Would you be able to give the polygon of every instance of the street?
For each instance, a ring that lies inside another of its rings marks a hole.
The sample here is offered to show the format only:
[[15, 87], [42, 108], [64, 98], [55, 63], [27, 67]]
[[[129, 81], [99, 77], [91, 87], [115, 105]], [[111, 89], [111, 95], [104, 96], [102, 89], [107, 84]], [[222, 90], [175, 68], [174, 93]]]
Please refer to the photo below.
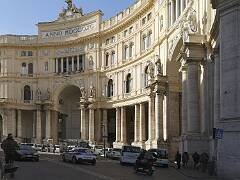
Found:
[[[145, 180], [149, 179], [153, 180], [157, 179], [170, 180], [187, 180], [196, 179], [203, 180], [207, 177], [192, 177], [183, 173], [183, 172], [179, 171], [172, 167], [168, 168], [156, 168], [153, 176], [152, 177], [142, 174], [136, 174], [132, 166], [121, 166], [118, 161], [108, 160], [99, 160], [95, 166], [83, 164], [78, 164], [64, 163], [58, 158], [45, 157], [41, 157], [40, 162], [15, 162], [19, 168], [15, 176], [15, 180], [44, 180], [42, 179], [51, 180], [73, 180], [77, 179], [96, 180], [106, 179], [111, 180]], [[220, 179], [218, 178], [206, 178], [209, 179]]]

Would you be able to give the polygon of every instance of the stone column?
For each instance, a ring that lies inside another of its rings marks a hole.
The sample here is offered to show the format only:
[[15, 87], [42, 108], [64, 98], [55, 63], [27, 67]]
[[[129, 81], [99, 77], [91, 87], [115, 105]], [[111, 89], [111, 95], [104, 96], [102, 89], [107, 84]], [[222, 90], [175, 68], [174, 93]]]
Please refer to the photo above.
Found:
[[175, 3], [174, 5], [174, 0], [171, 0], [171, 25], [174, 23], [175, 19], [175, 14], [174, 7]]
[[164, 96], [163, 92], [157, 92], [156, 95], [155, 101], [156, 99], [155, 106], [155, 140], [156, 142], [163, 141], [163, 104]]
[[74, 57], [72, 57], [72, 72], [74, 72]]
[[63, 58], [61, 58], [61, 73], [63, 73], [63, 66], [64, 62], [63, 64]]
[[155, 120], [155, 94], [151, 93], [150, 95], [148, 109], [148, 139], [146, 143], [146, 148], [149, 149], [152, 147], [152, 142], [155, 137], [155, 124], [154, 126]]
[[188, 107], [187, 106], [187, 99], [188, 95], [187, 86], [187, 66], [185, 65], [183, 65], [180, 70], [182, 73], [182, 122], [181, 126], [182, 124], [181, 134], [184, 135], [187, 133], [188, 126], [187, 125], [188, 122], [187, 117], [188, 116], [187, 111]]
[[51, 110], [47, 110], [46, 113], [46, 136], [45, 137], [46, 139], [50, 139], [51, 137]]
[[86, 125], [87, 127], [87, 120], [86, 113], [86, 109], [83, 105], [80, 110], [81, 112], [81, 124], [80, 122], [81, 126], [81, 139], [84, 140], [88, 140], [87, 137], [87, 130], [88, 132]]
[[66, 60], [66, 72], [69, 72], [69, 57], [67, 57]]
[[185, 0], [181, 0], [181, 6], [180, 4], [181, 8], [181, 13], [184, 11], [185, 7], [184, 8], [185, 4], [184, 6]]
[[125, 107], [121, 107], [121, 143], [126, 144], [127, 142], [127, 136], [126, 121], [126, 109]]
[[187, 102], [188, 112], [188, 132], [191, 133], [199, 133], [200, 131], [200, 123], [199, 104], [199, 73], [198, 75], [199, 67], [199, 62], [197, 61], [192, 61], [188, 62], [188, 90], [187, 88], [188, 96]]
[[89, 110], [89, 141], [93, 143], [94, 141], [95, 143], [95, 128], [94, 130], [95, 126], [95, 111], [93, 107], [90, 107]]
[[121, 113], [120, 112], [121, 110], [118, 106], [116, 109], [116, 142], [120, 142], [121, 138]]
[[18, 110], [17, 115], [18, 115], [17, 120], [17, 136], [18, 138], [22, 138], [22, 111], [20, 110]]
[[141, 105], [137, 104], [135, 106], [135, 115], [134, 130], [134, 143], [140, 142], [139, 141], [139, 132], [140, 126], [139, 128], [140, 123], [139, 125], [140, 111], [140, 106]]
[[[179, 0], [176, 0], [176, 8], [175, 6], [176, 14], [176, 18], [174, 19], [177, 19], [179, 17], [180, 13], [180, 7]], [[183, 0], [181, 0], [181, 1], [182, 1]]]
[[145, 113], [145, 107], [144, 103], [140, 103], [140, 107], [139, 110], [140, 108], [139, 117], [140, 121], [139, 122], [139, 142], [142, 148], [145, 148], [145, 145], [144, 144], [146, 140], [146, 126], [145, 115], [146, 111]]
[[[108, 136], [108, 124], [107, 113], [107, 109], [104, 109], [103, 112], [103, 124], [105, 129], [103, 130], [105, 131], [104, 136]], [[106, 138], [106, 140], [107, 140], [107, 139]]]
[[33, 128], [32, 137], [35, 138], [36, 138], [36, 111], [33, 111], [33, 117], [32, 130]]
[[40, 109], [37, 109], [37, 115], [36, 130], [36, 139], [37, 143], [41, 144], [42, 142], [42, 113]]
[[215, 53], [214, 51], [215, 58], [214, 56], [214, 127], [217, 127], [217, 123], [220, 119], [220, 66], [219, 51], [218, 49], [214, 49]]

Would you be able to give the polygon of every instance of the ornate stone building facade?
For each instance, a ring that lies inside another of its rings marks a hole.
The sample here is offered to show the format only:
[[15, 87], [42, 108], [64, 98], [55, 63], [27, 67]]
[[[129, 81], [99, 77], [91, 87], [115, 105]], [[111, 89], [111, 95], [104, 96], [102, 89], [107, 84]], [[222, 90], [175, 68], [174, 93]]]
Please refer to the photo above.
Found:
[[[225, 147], [234, 140], [234, 150], [239, 146], [239, 117], [234, 115], [239, 113], [237, 92], [238, 88], [237, 83], [238, 72], [236, 59], [239, 55], [239, 24], [236, 19], [239, 18], [239, 2], [235, 0], [228, 1], [192, 0], [140, 0], [115, 16], [106, 21], [102, 21], [102, 12], [98, 11], [84, 14], [82, 9], [75, 6], [71, 0], [66, 0], [67, 7], [61, 11], [57, 21], [38, 23], [38, 35], [32, 36], [4, 35], [0, 36], [0, 114], [1, 138], [11, 133], [20, 141], [26, 141], [40, 143], [47, 140], [58, 143], [59, 139], [80, 139], [87, 140], [92, 143], [102, 143], [103, 137], [107, 137], [108, 144], [118, 148], [127, 143], [145, 148], [168, 148], [172, 156], [176, 151], [205, 152], [218, 159], [218, 167], [228, 171], [219, 171], [225, 174], [235, 171], [228, 158], [235, 157], [239, 158], [239, 152], [235, 152], [233, 157], [230, 152], [233, 148]], [[212, 138], [213, 130], [216, 126], [226, 130], [225, 139], [216, 141]], [[229, 37], [235, 43], [235, 48], [227, 42]], [[232, 52], [231, 63], [226, 61], [230, 52]], [[231, 165], [231, 172], [223, 163]], [[220, 47], [221, 43], [228, 45]], [[228, 33], [227, 26], [231, 27]], [[220, 62], [225, 62], [226, 66]]]

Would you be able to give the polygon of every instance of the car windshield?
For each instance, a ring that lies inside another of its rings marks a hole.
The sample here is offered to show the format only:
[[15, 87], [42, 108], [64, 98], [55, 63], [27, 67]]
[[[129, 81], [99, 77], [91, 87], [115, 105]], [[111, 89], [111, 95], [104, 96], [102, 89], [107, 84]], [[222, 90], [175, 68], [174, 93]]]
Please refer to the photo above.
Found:
[[125, 152], [139, 153], [141, 149], [140, 147], [128, 146], [124, 146], [122, 151]]
[[32, 151], [34, 149], [30, 146], [26, 145], [21, 145], [20, 148], [20, 150], [27, 150]]
[[80, 153], [84, 153], [91, 154], [92, 152], [88, 149], [74, 149], [74, 152]]

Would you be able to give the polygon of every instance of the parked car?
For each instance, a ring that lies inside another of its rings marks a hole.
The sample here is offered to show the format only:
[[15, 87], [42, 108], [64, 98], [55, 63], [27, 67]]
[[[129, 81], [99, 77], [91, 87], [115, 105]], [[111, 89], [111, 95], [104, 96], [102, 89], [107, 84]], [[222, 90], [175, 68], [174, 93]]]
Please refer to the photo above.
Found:
[[40, 144], [36, 144], [34, 145], [34, 149], [36, 149], [38, 151], [42, 151], [42, 146], [44, 145]]
[[138, 156], [139, 156], [141, 149], [140, 147], [132, 146], [123, 146], [121, 151], [120, 162], [121, 165], [128, 164], [135, 164]]
[[55, 153], [60, 153], [60, 145], [55, 145]]
[[26, 145], [20, 145], [18, 150], [17, 151], [16, 156], [16, 160], [30, 160], [39, 161], [39, 155], [37, 151], [37, 150], [30, 146]]
[[103, 152], [102, 149], [103, 151], [103, 146], [101, 145], [95, 145], [93, 148], [94, 154], [99, 156], [103, 154]]
[[165, 149], [149, 149], [149, 151], [153, 153], [153, 156], [155, 160], [154, 163], [155, 166], [164, 167], [168, 167], [169, 165], [168, 155], [168, 151]]
[[111, 149], [111, 150], [107, 152], [106, 157], [112, 159], [120, 159], [121, 155], [121, 149], [117, 148], [115, 148]]
[[96, 163], [96, 157], [92, 152], [92, 151], [87, 148], [73, 148], [73, 149], [67, 152], [64, 152], [62, 155], [62, 160], [65, 162], [69, 162], [76, 163], [80, 162], [81, 163], [92, 163], [90, 164], [95, 165]]

